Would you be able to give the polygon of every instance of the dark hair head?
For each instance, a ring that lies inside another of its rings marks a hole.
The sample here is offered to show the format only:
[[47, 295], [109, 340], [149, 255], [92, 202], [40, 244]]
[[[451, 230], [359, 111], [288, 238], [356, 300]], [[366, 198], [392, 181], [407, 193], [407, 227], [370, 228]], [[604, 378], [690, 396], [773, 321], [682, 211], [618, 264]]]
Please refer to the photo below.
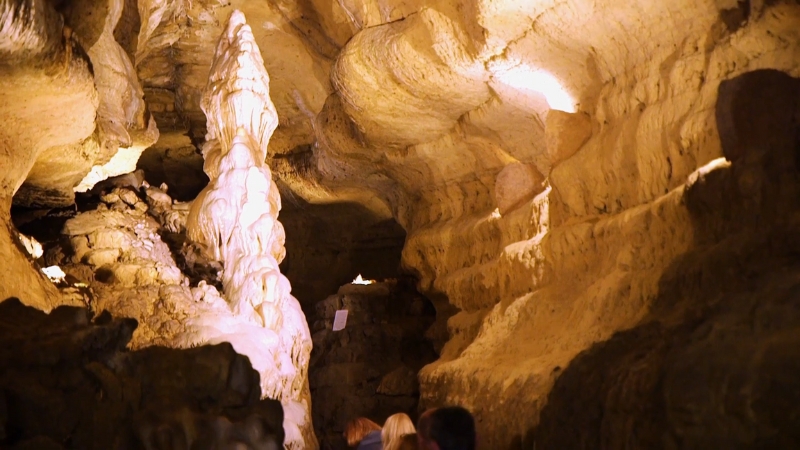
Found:
[[363, 417], [359, 417], [347, 423], [343, 434], [348, 446], [353, 447], [357, 446], [366, 435], [373, 431], [380, 431], [381, 427], [369, 419]]
[[401, 437], [397, 450], [419, 450], [417, 438], [417, 433], [412, 433], [410, 434], [406, 434]]
[[471, 413], [462, 407], [455, 406], [439, 408], [434, 410], [429, 414], [426, 433], [422, 436], [436, 442], [441, 450], [474, 450], [476, 438], [475, 425], [474, 419]]

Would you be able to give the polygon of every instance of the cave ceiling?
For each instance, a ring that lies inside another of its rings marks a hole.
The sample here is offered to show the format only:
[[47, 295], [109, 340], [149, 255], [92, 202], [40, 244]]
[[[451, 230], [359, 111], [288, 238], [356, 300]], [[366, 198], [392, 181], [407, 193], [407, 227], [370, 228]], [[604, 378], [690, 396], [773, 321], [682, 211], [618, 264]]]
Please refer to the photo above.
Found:
[[[15, 202], [24, 205], [61, 205], [71, 203], [70, 187], [86, 189], [97, 180], [124, 170], [119, 167], [86, 175], [88, 168], [108, 163], [118, 148], [130, 152], [132, 161], [147, 147], [172, 149], [196, 146], [195, 163], [205, 135], [205, 118], [198, 99], [207, 82], [214, 49], [226, 19], [235, 8], [243, 11], [252, 27], [270, 77], [270, 90], [281, 122], [269, 144], [268, 159], [284, 190], [313, 203], [353, 201], [364, 205], [379, 217], [393, 217], [408, 229], [475, 211], [490, 210], [509, 201], [497, 198], [498, 172], [510, 163], [523, 163], [522, 177], [548, 178], [556, 165], [571, 156], [593, 134], [664, 100], [703, 90], [703, 84], [742, 69], [733, 63], [714, 65], [714, 55], [749, 21], [767, 22], [766, 33], [783, 34], [796, 22], [797, 8], [773, 2], [627, 2], [531, 0], [415, 1], [382, 0], [294, 1], [125, 0], [95, 1], [50, 2], [63, 17], [66, 40], [91, 63], [97, 91], [84, 109], [74, 108], [73, 121], [91, 121], [92, 101], [98, 103], [94, 134], [78, 127], [38, 145], [35, 161]], [[746, 55], [772, 52], [785, 38], [767, 44], [742, 40], [734, 50]], [[668, 189], [694, 168], [687, 165], [664, 183]], [[568, 131], [552, 137], [545, 130]], [[119, 76], [128, 65], [132, 75]], [[740, 57], [746, 66], [752, 57]]]

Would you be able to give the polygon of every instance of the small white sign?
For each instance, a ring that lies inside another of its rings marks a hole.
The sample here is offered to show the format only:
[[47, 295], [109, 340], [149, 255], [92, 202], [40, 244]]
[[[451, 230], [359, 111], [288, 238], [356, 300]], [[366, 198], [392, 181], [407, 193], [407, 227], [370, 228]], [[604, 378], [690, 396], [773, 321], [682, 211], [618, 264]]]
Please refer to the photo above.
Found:
[[332, 331], [339, 331], [345, 328], [347, 320], [348, 312], [347, 310], [337, 310], [335, 314]]

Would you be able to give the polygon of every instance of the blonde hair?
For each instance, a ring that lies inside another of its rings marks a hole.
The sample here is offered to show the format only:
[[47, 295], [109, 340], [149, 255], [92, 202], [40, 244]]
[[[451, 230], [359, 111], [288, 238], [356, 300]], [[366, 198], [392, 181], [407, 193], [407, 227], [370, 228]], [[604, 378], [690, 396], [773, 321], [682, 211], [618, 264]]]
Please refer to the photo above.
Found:
[[402, 435], [411, 434], [416, 432], [414, 425], [409, 416], [404, 413], [398, 413], [391, 416], [387, 419], [381, 432], [381, 436], [384, 450], [395, 450], [399, 448], [402, 441]]
[[373, 431], [377, 431], [382, 430], [380, 426], [374, 422], [364, 417], [359, 417], [347, 423], [344, 433], [344, 437], [349, 447], [356, 447], [366, 435]]

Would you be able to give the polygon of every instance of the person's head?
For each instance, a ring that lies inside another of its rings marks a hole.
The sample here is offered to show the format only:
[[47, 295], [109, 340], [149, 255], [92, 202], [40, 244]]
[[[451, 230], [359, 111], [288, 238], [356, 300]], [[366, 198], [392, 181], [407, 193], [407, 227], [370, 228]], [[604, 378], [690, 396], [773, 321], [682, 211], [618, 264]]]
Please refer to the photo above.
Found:
[[424, 450], [426, 449], [426, 440], [430, 435], [430, 429], [431, 415], [437, 409], [433, 408], [427, 410], [420, 415], [417, 421], [417, 435], [418, 445], [419, 449]]
[[404, 413], [397, 413], [387, 418], [382, 429], [381, 434], [384, 449], [392, 450], [399, 445], [399, 441], [402, 436], [406, 434], [415, 433], [415, 428], [413, 423], [408, 415]]
[[419, 447], [423, 450], [474, 450], [476, 438], [474, 419], [469, 411], [461, 407], [455, 406], [428, 410], [420, 416], [417, 429]]
[[397, 447], [395, 447], [395, 450], [419, 450], [418, 442], [416, 433], [404, 434], [398, 441]]
[[359, 417], [352, 420], [345, 425], [344, 437], [349, 447], [356, 447], [366, 435], [373, 431], [379, 431], [382, 429], [379, 425], [368, 419], [363, 417]]

